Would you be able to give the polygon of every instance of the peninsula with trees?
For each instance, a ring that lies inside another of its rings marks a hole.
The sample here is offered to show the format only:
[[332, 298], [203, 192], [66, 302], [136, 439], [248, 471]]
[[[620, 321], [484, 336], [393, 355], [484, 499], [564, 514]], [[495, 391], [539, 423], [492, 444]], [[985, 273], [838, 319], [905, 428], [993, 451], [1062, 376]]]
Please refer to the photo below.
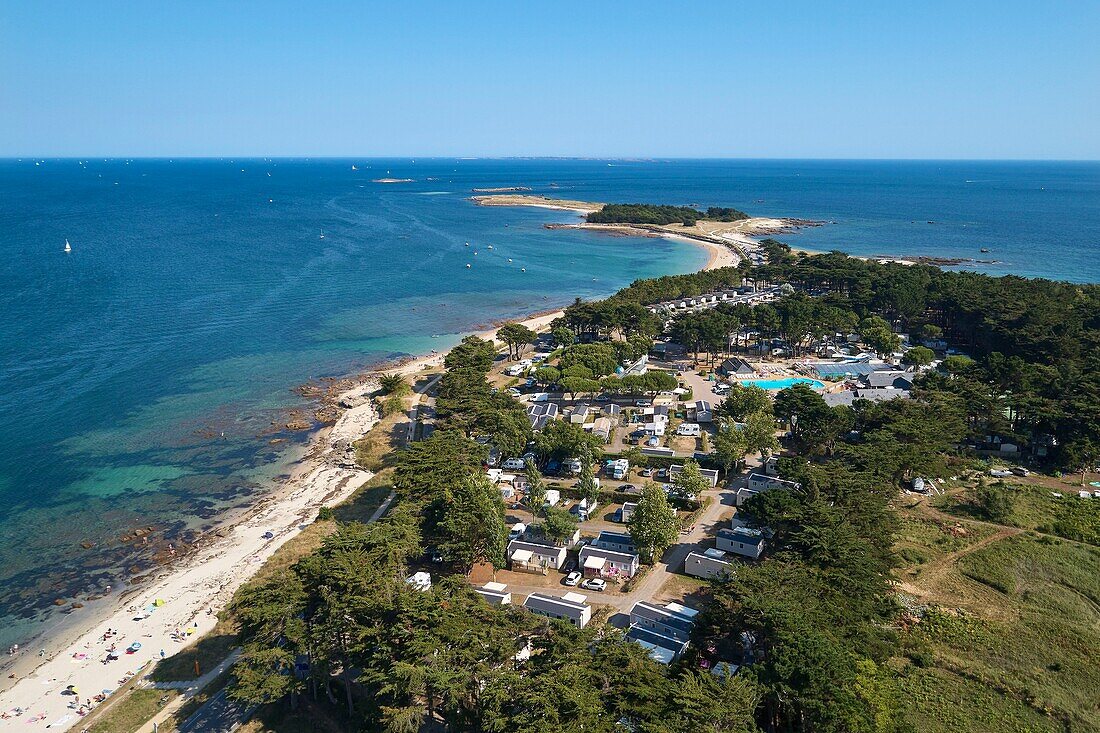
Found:
[[[355, 448], [376, 476], [347, 503], [327, 511], [237, 594], [209, 645], [242, 650], [223, 682], [230, 697], [256, 709], [255, 730], [294, 730], [322, 719], [330, 730], [430, 731], [874, 731], [1074, 731], [1100, 728], [1097, 708], [1079, 691], [1097, 687], [1100, 539], [1100, 287], [864, 261], [835, 253], [807, 257], [773, 240], [761, 245], [766, 262], [638, 281], [607, 299], [575, 302], [550, 324], [506, 324], [491, 338], [469, 337], [409, 382], [389, 374], [374, 397], [388, 415]], [[162, 677], [188, 680], [186, 665], [168, 659]]]

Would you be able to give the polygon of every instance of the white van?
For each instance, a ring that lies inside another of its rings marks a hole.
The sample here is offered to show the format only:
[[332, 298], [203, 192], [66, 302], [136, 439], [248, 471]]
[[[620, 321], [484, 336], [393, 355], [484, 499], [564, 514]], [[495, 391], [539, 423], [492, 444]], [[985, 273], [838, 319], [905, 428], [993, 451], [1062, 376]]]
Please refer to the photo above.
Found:
[[521, 458], [509, 458], [502, 463], [502, 468], [506, 470], [522, 470], [526, 468], [526, 462]]
[[676, 430], [678, 436], [699, 437], [701, 434], [701, 427], [696, 423], [681, 423]]

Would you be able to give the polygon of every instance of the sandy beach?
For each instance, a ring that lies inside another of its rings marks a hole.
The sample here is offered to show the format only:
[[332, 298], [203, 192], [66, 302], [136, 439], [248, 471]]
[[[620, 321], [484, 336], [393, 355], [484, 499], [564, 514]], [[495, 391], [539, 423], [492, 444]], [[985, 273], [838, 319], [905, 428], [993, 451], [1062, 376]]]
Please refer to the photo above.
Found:
[[[592, 224], [585, 222], [547, 225], [554, 228], [595, 230], [613, 234], [648, 237], [658, 236], [685, 242], [705, 248], [711, 257], [703, 269], [713, 269], [737, 265], [740, 260], [759, 245], [751, 236], [774, 233], [789, 229], [795, 220], [767, 218], [751, 218], [740, 222], [727, 223], [700, 221], [698, 227], [689, 229], [678, 225], [659, 226], [620, 224]], [[517, 206], [569, 211], [584, 215], [603, 209], [604, 203], [551, 198], [534, 195], [503, 194], [470, 197], [476, 204], [482, 206]]]
[[[80, 702], [116, 687], [162, 658], [180, 652], [214, 627], [217, 613], [226, 606], [234, 594], [280, 547], [316, 518], [319, 509], [345, 500], [373, 475], [368, 471], [352, 467], [345, 460], [345, 446], [368, 432], [378, 421], [371, 397], [379, 373], [398, 373], [411, 377], [443, 364], [444, 353], [431, 353], [355, 378], [355, 386], [339, 394], [336, 401], [345, 408], [335, 423], [318, 431], [290, 477], [235, 522], [226, 524], [190, 554], [164, 569], [153, 581], [104, 600], [102, 609], [90, 609], [84, 620], [72, 624], [67, 638], [49, 640], [62, 649], [39, 658], [37, 649], [21, 649], [13, 669], [16, 678], [5, 680], [0, 697], [0, 731], [15, 725], [64, 730], [81, 722], [68, 691], [72, 685], [79, 693]], [[668, 232], [660, 234], [705, 247], [711, 256], [704, 270], [737, 264], [740, 256], [730, 247]], [[520, 322], [535, 331], [544, 330], [563, 310], [536, 313]], [[475, 332], [485, 340], [495, 337], [500, 325]], [[112, 644], [119, 659], [104, 663]], [[136, 642], [141, 648], [126, 652]], [[115, 633], [105, 640], [109, 628]], [[565, 205], [554, 208], [576, 210]]]

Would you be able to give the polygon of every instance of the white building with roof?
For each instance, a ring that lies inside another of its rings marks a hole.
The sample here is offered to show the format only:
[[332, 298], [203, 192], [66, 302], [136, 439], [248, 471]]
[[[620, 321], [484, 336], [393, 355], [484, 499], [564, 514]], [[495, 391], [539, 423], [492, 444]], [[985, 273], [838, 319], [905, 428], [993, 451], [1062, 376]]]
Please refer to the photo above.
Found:
[[[700, 468], [699, 470], [703, 478], [708, 481], [712, 488], [717, 486], [719, 479], [719, 472], [715, 469], [710, 469]], [[679, 474], [683, 472], [683, 464], [669, 466], [669, 477], [671, 481]]]
[[765, 540], [762, 531], [739, 526], [731, 528], [722, 528], [718, 530], [716, 538], [717, 549], [753, 559], [759, 559], [764, 550]]
[[512, 570], [527, 572], [536, 572], [544, 574], [550, 569], [558, 569], [565, 563], [567, 548], [517, 540], [508, 543], [507, 554]]
[[511, 604], [511, 594], [507, 589], [507, 585], [503, 583], [493, 582], [488, 582], [480, 588], [474, 588], [474, 591], [484, 599], [491, 605], [498, 606]]
[[562, 620], [581, 628], [587, 625], [591, 618], [591, 607], [587, 602], [587, 597], [581, 594], [570, 592], [561, 597], [540, 593], [532, 593], [525, 600], [523, 604], [529, 611], [547, 617]]
[[585, 577], [609, 578], [631, 578], [636, 574], [639, 568], [639, 556], [635, 553], [619, 552], [586, 545], [578, 552], [578, 560]]
[[734, 573], [734, 565], [728, 558], [726, 551], [715, 548], [708, 548], [701, 552], [692, 551], [685, 559], [684, 573], [692, 576], [705, 579], [710, 579]]

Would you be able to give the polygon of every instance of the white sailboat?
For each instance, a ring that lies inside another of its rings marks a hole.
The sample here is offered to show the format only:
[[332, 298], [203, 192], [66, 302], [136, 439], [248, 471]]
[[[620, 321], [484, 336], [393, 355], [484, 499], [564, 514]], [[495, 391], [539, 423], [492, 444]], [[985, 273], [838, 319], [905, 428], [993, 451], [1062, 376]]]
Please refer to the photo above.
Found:
[[321, 228], [319, 238], [323, 240], [325, 237], [323, 230]]
[[71, 245], [70, 244], [68, 240], [66, 239], [65, 241], [64, 252], [68, 253], [72, 251]]

